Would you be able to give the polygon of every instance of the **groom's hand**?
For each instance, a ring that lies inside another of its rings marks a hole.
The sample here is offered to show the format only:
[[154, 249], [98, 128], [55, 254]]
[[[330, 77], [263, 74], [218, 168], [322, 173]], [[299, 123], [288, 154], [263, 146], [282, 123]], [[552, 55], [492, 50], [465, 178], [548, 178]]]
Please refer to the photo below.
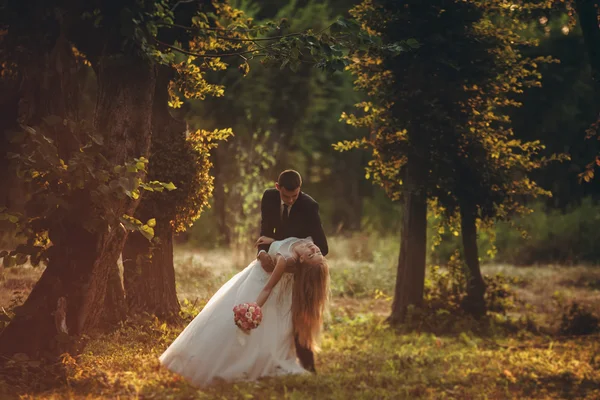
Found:
[[258, 260], [260, 261], [263, 268], [267, 271], [272, 271], [274, 268], [274, 264], [272, 259], [266, 252], [262, 251], [258, 256]]

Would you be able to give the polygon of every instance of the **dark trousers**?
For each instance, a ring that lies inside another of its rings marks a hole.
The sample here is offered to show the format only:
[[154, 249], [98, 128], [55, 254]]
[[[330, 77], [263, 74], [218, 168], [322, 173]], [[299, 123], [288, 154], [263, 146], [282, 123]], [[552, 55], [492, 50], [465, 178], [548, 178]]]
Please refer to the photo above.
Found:
[[311, 372], [316, 372], [315, 368], [314, 357], [313, 351], [303, 346], [299, 343], [298, 336], [299, 335], [295, 335], [295, 343], [297, 356], [302, 364], [303, 368]]

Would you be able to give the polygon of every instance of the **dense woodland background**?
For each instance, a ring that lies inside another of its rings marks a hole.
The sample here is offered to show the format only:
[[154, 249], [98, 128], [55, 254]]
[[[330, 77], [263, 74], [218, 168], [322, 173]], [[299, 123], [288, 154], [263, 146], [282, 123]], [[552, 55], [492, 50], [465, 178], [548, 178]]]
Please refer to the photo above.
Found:
[[[96, 397], [257, 398], [348, 398], [598, 398], [599, 377], [600, 209], [598, 118], [600, 107], [600, 33], [597, 1], [440, 1], [332, 0], [327, 2], [258, 0], [202, 1], [37, 1], [29, 5], [0, 0], [0, 284], [0, 395], [39, 398]], [[220, 386], [200, 392], [157, 366], [156, 358], [222, 284], [255, 256], [252, 244], [259, 233], [260, 198], [282, 169], [296, 168], [303, 176], [303, 190], [319, 202], [322, 221], [331, 243], [332, 302], [317, 363], [319, 376]]]

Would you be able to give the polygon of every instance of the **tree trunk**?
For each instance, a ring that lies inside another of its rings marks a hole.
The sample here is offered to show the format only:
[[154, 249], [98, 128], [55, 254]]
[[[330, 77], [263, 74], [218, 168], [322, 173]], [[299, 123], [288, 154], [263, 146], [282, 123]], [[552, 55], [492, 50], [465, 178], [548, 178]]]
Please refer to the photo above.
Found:
[[[22, 207], [18, 206], [25, 203], [24, 198], [23, 184], [18, 180], [15, 172], [11, 167], [8, 157], [8, 153], [15, 151], [8, 138], [8, 131], [18, 128], [18, 106], [19, 102], [18, 83], [17, 79], [0, 78], [0, 186], [0, 209], [3, 207], [11, 208], [11, 210], [22, 212]], [[13, 246], [14, 236], [14, 225], [8, 221], [0, 221], [0, 249], [8, 248]]]
[[600, 7], [600, 1], [596, 0], [576, 0], [575, 3], [576, 8], [585, 43], [587, 47], [591, 66], [592, 66], [594, 80], [597, 89], [600, 88], [600, 31], [598, 15], [598, 7]]
[[[78, 335], [98, 328], [104, 309], [105, 296], [111, 270], [115, 266], [123, 245], [126, 235], [117, 223], [112, 226], [106, 225], [91, 232], [82, 227], [87, 216], [97, 215], [99, 211], [91, 208], [90, 191], [82, 191], [77, 196], [72, 213], [74, 217], [51, 229], [49, 235], [52, 242], [47, 268], [17, 315], [0, 335], [0, 354], [7, 356], [19, 352], [36, 356], [47, 351], [54, 353], [61, 350], [56, 341], [56, 333], [65, 333], [56, 317], [59, 300], [66, 301], [66, 327], [69, 335]], [[115, 164], [121, 164], [136, 157], [147, 156], [150, 137], [151, 111], [155, 80], [154, 68], [145, 61], [135, 57], [108, 57], [99, 64], [99, 89], [95, 122], [95, 128], [105, 136], [106, 158]], [[108, 221], [112, 221], [114, 216], [133, 213], [138, 202], [126, 200], [120, 200], [106, 205], [104, 216]], [[54, 93], [54, 97], [59, 99], [62, 93]]]
[[404, 196], [404, 208], [403, 223], [401, 231], [401, 242], [395, 291], [391, 314], [387, 321], [393, 324], [404, 322], [408, 306], [418, 307], [422, 305], [424, 288], [426, 253], [427, 199], [424, 193], [415, 189], [419, 181], [420, 172], [418, 163], [411, 162], [409, 157], [409, 162], [406, 167], [406, 177], [407, 190]]
[[125, 299], [125, 294], [122, 280], [117, 262], [110, 268], [104, 307], [104, 314], [102, 322], [103, 325], [111, 326], [115, 326], [120, 322], [125, 320], [127, 315], [127, 305]]
[[[127, 302], [130, 312], [147, 312], [166, 319], [177, 318], [180, 308], [176, 293], [173, 257], [173, 229], [172, 222], [176, 217], [178, 191], [184, 191], [177, 176], [171, 176], [165, 181], [175, 181], [178, 188], [171, 196], [168, 192], [160, 193], [144, 193], [136, 217], [145, 222], [151, 218], [156, 218], [155, 239], [152, 244], [139, 233], [131, 234], [123, 250], [124, 278]], [[150, 158], [149, 180], [163, 180], [168, 172], [156, 170], [156, 165], [165, 165], [169, 161], [160, 158], [169, 157], [173, 154], [173, 147], [168, 150], [160, 146], [172, 146], [185, 145], [186, 123], [176, 120], [170, 115], [168, 107], [168, 86], [171, 75], [170, 69], [160, 67], [156, 86], [152, 120], [153, 140], [152, 154]], [[192, 164], [188, 168], [195, 168]]]
[[468, 269], [467, 290], [467, 296], [463, 302], [462, 307], [465, 311], [478, 318], [486, 314], [486, 306], [484, 298], [486, 287], [481, 273], [478, 254], [476, 219], [476, 209], [474, 205], [467, 202], [462, 202], [460, 208], [462, 237], [465, 260]]
[[53, 232], [50, 238], [57, 240], [51, 250], [47, 267], [22, 307], [15, 310], [15, 317], [0, 335], [0, 354], [7, 356], [17, 353], [26, 353], [36, 357], [50, 353], [58, 353], [60, 346], [56, 338], [60, 332], [54, 319], [60, 298], [65, 298], [67, 302], [67, 321], [68, 333], [73, 334], [77, 332], [77, 323], [78, 307], [84, 294], [96, 253], [97, 239], [95, 235], [76, 225], [66, 225], [63, 232]]
[[135, 313], [146, 312], [157, 316], [163, 319], [170, 319], [177, 318], [180, 308], [176, 293], [175, 279], [173, 259], [173, 232], [170, 222], [157, 217], [157, 224], [155, 228], [155, 237], [160, 239], [159, 244], [152, 244], [139, 233], [132, 233], [128, 239], [123, 252], [127, 304], [130, 312]]

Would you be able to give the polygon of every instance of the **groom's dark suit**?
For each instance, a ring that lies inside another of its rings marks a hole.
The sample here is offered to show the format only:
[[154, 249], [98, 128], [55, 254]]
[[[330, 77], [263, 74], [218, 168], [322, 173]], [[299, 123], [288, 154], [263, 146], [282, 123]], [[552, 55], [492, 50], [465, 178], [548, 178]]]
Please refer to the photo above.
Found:
[[[323, 230], [319, 214], [319, 205], [315, 200], [304, 192], [300, 192], [298, 198], [291, 208], [287, 222], [283, 225], [281, 215], [281, 201], [279, 192], [275, 189], [269, 189], [264, 192], [261, 202], [261, 226], [260, 235], [269, 237], [280, 240], [290, 237], [304, 238], [311, 236], [315, 244], [320, 248], [321, 252], [324, 256], [328, 254], [328, 247], [326, 237]], [[269, 245], [264, 245], [259, 247], [259, 251], [262, 250], [268, 251]]]
[[[269, 237], [279, 240], [291, 237], [305, 238], [311, 236], [314, 242], [319, 248], [323, 255], [327, 255], [328, 251], [327, 239], [323, 230], [319, 213], [319, 205], [313, 198], [301, 191], [298, 198], [291, 208], [287, 221], [282, 221], [281, 206], [281, 199], [278, 189], [269, 189], [264, 192], [261, 202], [261, 226], [260, 235]], [[304, 367], [309, 370], [314, 371], [314, 356], [311, 350], [301, 346], [296, 337], [295, 341], [297, 354]], [[268, 252], [269, 245], [259, 246], [259, 251], [264, 250]]]

